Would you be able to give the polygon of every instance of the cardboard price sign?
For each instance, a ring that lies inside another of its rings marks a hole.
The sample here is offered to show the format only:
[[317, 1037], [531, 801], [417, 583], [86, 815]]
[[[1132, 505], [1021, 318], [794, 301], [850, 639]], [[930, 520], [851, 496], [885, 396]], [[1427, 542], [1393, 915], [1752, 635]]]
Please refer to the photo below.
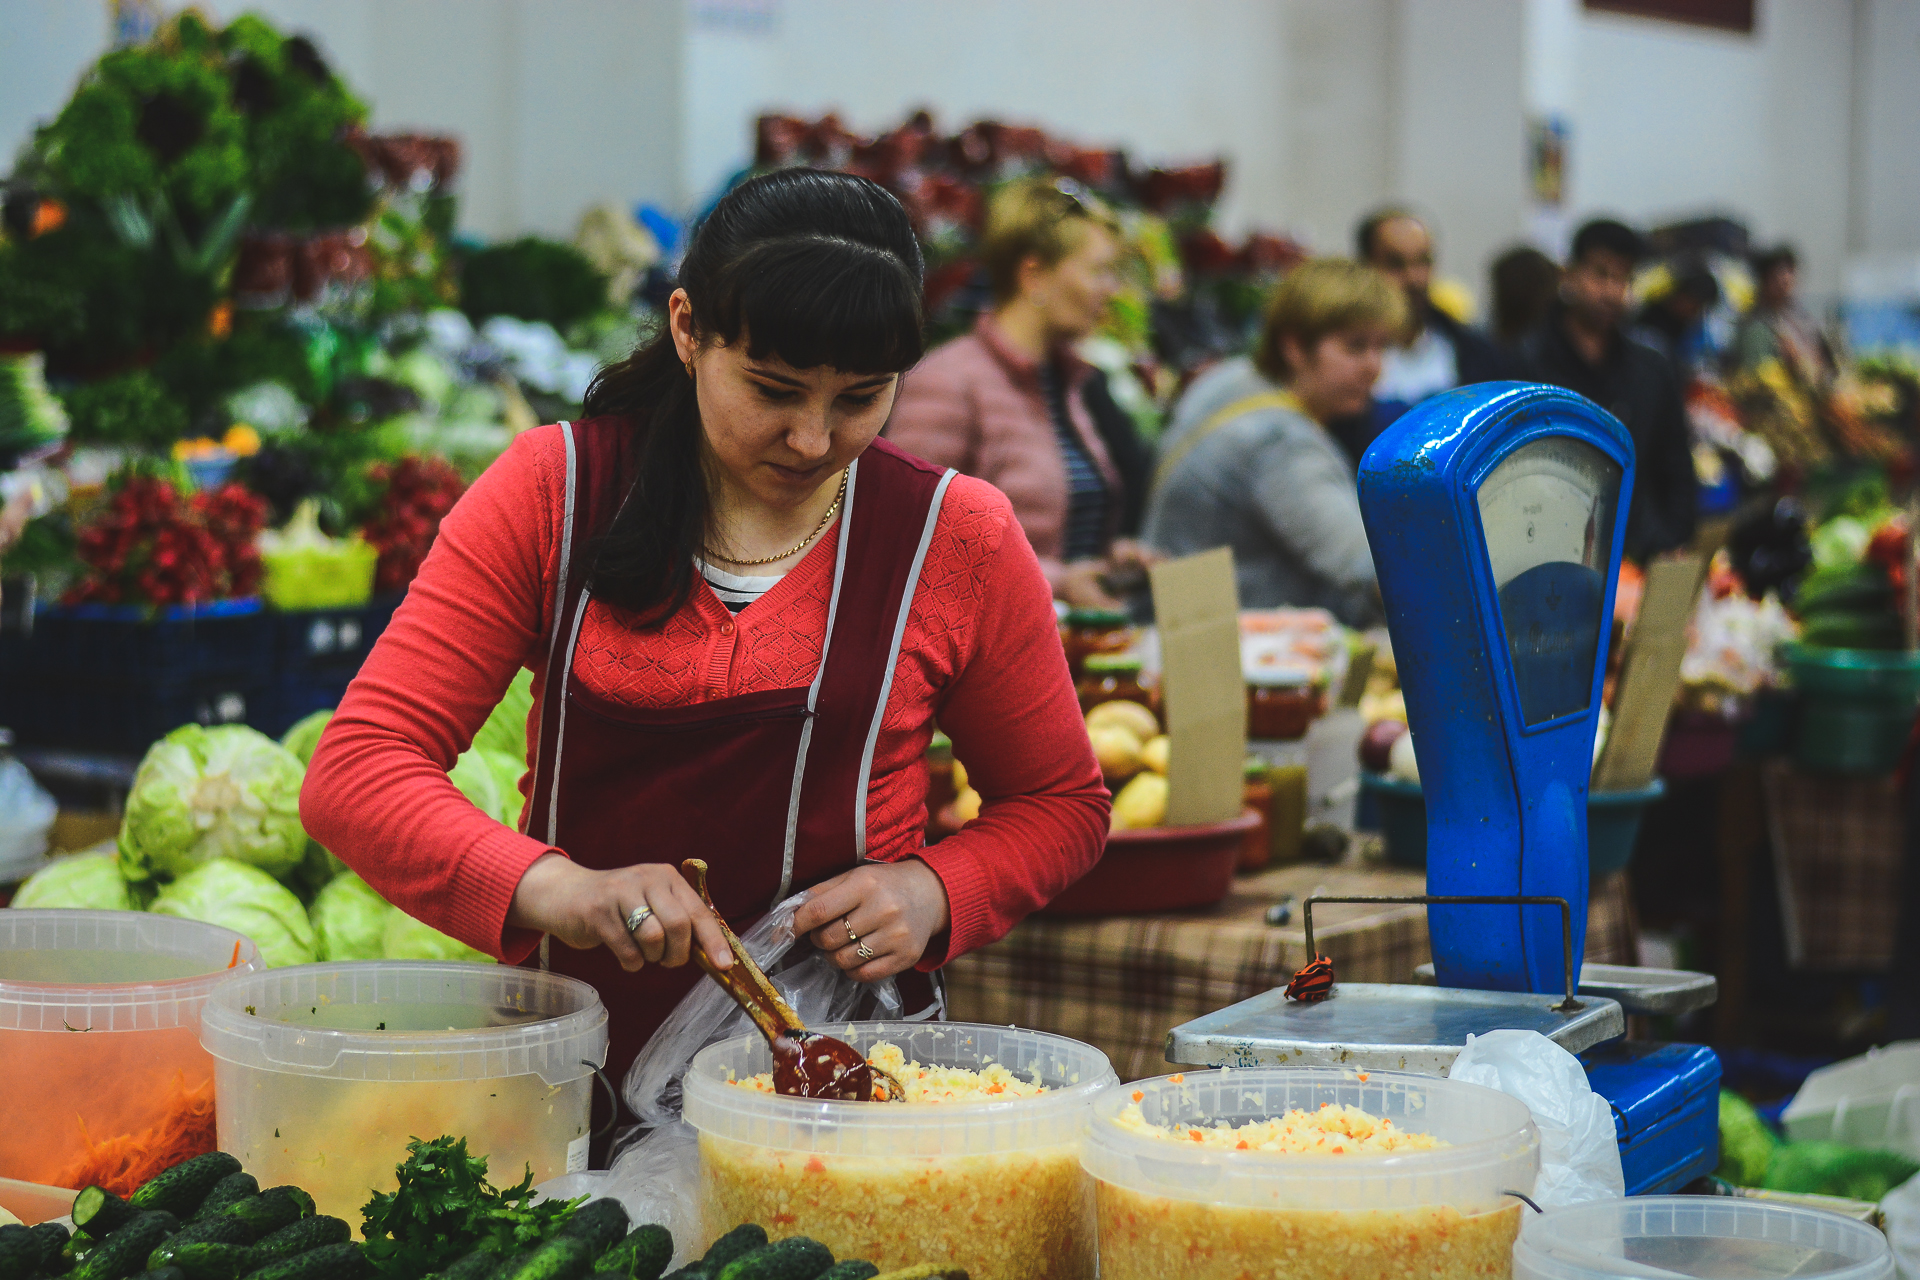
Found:
[[1154, 565], [1150, 577], [1162, 657], [1161, 689], [1170, 744], [1168, 826], [1181, 826], [1230, 821], [1241, 814], [1244, 794], [1243, 769], [1246, 752], [1246, 697], [1241, 662], [1237, 591], [1231, 550], [1222, 548]]

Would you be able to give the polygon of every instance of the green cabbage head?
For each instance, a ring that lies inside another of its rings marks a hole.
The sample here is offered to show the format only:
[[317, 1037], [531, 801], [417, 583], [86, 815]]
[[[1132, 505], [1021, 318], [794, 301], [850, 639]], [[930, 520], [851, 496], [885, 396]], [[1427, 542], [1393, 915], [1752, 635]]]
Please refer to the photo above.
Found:
[[347, 872], [332, 879], [316, 896], [309, 911], [316, 940], [317, 959], [325, 961], [376, 960], [384, 957], [384, 939], [390, 918], [398, 912], [357, 874]]
[[305, 770], [297, 758], [270, 738], [242, 725], [207, 727], [187, 725], [172, 732], [151, 747], [136, 773], [119, 839], [122, 873], [132, 880], [178, 877], [213, 859], [224, 858], [253, 865], [273, 876], [289, 873], [306, 855], [307, 837], [299, 822], [298, 801]]
[[497, 777], [481, 751], [470, 750], [458, 757], [448, 776], [458, 789], [483, 813], [498, 820], [503, 807]]
[[300, 761], [303, 766], [309, 764], [322, 734], [334, 713], [329, 709], [314, 712], [295, 723], [281, 738], [281, 744]]
[[154, 913], [204, 921], [236, 931], [255, 941], [265, 965], [276, 967], [311, 963], [315, 958], [315, 934], [307, 913], [293, 892], [255, 865], [218, 857], [187, 872], [161, 891], [149, 909]]
[[524, 800], [519, 788], [520, 781], [527, 768], [522, 757], [483, 748], [475, 748], [472, 753], [480, 757], [494, 777], [499, 797], [499, 810], [492, 815], [507, 826], [517, 828]]
[[492, 957], [472, 948], [395, 908], [387, 919], [382, 944], [383, 958], [398, 960], [466, 961], [493, 964]]
[[472, 746], [505, 753], [523, 761], [527, 755], [527, 724], [532, 704], [532, 672], [524, 669], [514, 677], [500, 702], [474, 737]]
[[67, 908], [113, 910], [134, 910], [128, 884], [121, 875], [115, 854], [105, 850], [91, 850], [59, 857], [30, 877], [16, 893], [11, 905], [17, 908]]

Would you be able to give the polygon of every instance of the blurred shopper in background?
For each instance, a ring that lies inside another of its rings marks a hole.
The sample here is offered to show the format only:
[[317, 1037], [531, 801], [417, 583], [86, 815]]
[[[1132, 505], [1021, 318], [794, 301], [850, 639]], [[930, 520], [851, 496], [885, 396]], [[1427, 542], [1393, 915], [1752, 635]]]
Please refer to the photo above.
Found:
[[1836, 372], [1835, 356], [1816, 319], [1797, 302], [1797, 254], [1791, 246], [1782, 245], [1752, 255], [1751, 268], [1756, 290], [1754, 305], [1743, 318], [1733, 342], [1733, 361], [1740, 369], [1755, 369], [1770, 360], [1778, 359], [1801, 387], [1822, 390], [1830, 384]]
[[1521, 351], [1532, 379], [1563, 387], [1588, 397], [1620, 419], [1635, 441], [1636, 466], [1625, 548], [1627, 555], [1642, 558], [1684, 546], [1692, 538], [1697, 520], [1697, 484], [1691, 454], [1691, 436], [1679, 378], [1669, 359], [1627, 331], [1633, 270], [1644, 255], [1643, 240], [1635, 230], [1615, 220], [1591, 220], [1576, 232], [1557, 300], [1544, 320], [1523, 340]]
[[1387, 351], [1407, 329], [1408, 307], [1404, 292], [1378, 271], [1341, 258], [1303, 263], [1281, 280], [1268, 302], [1255, 354], [1225, 362], [1197, 380], [1182, 399], [1164, 442], [1144, 534], [1151, 547], [1174, 556], [1225, 546], [1232, 547], [1242, 607], [1306, 606], [1327, 608], [1348, 625], [1366, 626], [1380, 619], [1379, 591], [1359, 508], [1354, 465], [1323, 424], [1366, 412]]
[[1418, 216], [1402, 208], [1385, 208], [1366, 216], [1355, 230], [1358, 258], [1384, 275], [1405, 294], [1410, 319], [1401, 344], [1388, 348], [1373, 394], [1376, 433], [1414, 405], [1436, 393], [1474, 383], [1513, 377], [1514, 362], [1489, 339], [1436, 306], [1430, 296], [1435, 258], [1433, 234]]
[[1546, 318], [1559, 292], [1561, 268], [1552, 258], [1532, 246], [1517, 246], [1496, 257], [1490, 270], [1492, 305], [1492, 336], [1502, 347], [1515, 348]]
[[1722, 290], [1705, 258], [1697, 254], [1680, 255], [1667, 269], [1667, 286], [1644, 305], [1639, 316], [1640, 335], [1667, 356], [1684, 379], [1711, 365], [1717, 366], [1717, 353], [1709, 331], [1708, 317], [1721, 300]]
[[1118, 271], [1122, 248], [1117, 222], [1100, 201], [1071, 180], [1032, 179], [1013, 182], [996, 194], [989, 208], [980, 248], [995, 304], [969, 334], [939, 347], [906, 376], [885, 435], [895, 444], [929, 461], [988, 481], [1007, 495], [1059, 599], [1077, 607], [1119, 608], [1113, 584], [1145, 567], [1142, 549], [1123, 534], [1136, 532], [1151, 471], [1151, 454], [1106, 389], [1104, 376], [1073, 354], [1072, 345], [1095, 331], [1121, 284]]

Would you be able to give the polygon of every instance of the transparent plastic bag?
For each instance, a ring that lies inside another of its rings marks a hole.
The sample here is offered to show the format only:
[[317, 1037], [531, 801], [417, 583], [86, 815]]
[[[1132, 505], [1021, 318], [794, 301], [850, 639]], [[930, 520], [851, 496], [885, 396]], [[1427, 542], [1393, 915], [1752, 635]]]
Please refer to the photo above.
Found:
[[[694, 1056], [708, 1045], [756, 1031], [752, 1023], [717, 982], [699, 982], [655, 1032], [628, 1072], [622, 1090], [627, 1106], [642, 1122], [616, 1137], [606, 1193], [620, 1199], [635, 1222], [659, 1222], [669, 1227], [675, 1242], [677, 1268], [694, 1256], [699, 1233], [697, 1134], [681, 1118], [682, 1081]], [[780, 903], [740, 939], [743, 946], [806, 1026], [821, 1027], [857, 1019], [898, 1017], [903, 1007], [893, 978], [869, 984], [857, 982], [793, 932], [794, 915], [809, 896], [804, 890]]]
[[0, 885], [22, 881], [45, 864], [49, 833], [56, 818], [58, 807], [54, 797], [41, 787], [22, 762], [7, 756], [0, 756]]
[[1496, 1089], [1528, 1104], [1541, 1136], [1541, 1168], [1532, 1196], [1542, 1210], [1590, 1201], [1625, 1197], [1624, 1178], [1612, 1110], [1605, 1099], [1594, 1093], [1577, 1058], [1537, 1031], [1498, 1030], [1470, 1038], [1450, 1069], [1449, 1078]]

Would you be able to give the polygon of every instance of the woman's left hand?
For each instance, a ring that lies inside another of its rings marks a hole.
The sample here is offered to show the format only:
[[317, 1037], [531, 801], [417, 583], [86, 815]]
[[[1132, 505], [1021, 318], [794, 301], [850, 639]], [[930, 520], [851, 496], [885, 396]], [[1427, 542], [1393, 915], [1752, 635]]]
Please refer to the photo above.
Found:
[[918, 963], [932, 938], [950, 926], [950, 909], [945, 889], [937, 874], [922, 859], [911, 858], [895, 863], [869, 863], [817, 885], [795, 915], [795, 931], [805, 934], [837, 966], [859, 981], [870, 982], [908, 970]]

